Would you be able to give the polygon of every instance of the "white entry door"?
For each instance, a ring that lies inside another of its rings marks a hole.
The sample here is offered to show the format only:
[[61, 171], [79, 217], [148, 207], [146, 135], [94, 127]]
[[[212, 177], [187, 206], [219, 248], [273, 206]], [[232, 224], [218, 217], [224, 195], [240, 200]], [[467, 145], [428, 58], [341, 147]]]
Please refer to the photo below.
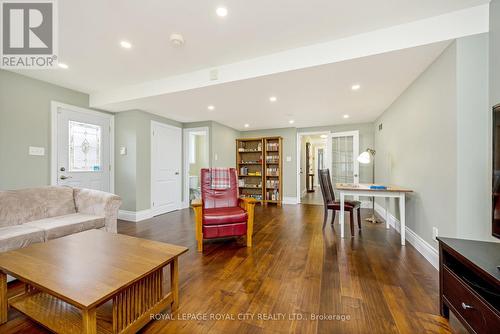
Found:
[[151, 203], [154, 215], [158, 215], [175, 210], [181, 209], [182, 187], [181, 179], [182, 159], [182, 131], [180, 128], [153, 121], [151, 123], [151, 145], [152, 149], [151, 160]]
[[52, 157], [52, 184], [72, 186], [99, 190], [113, 193], [111, 166], [112, 142], [112, 115], [72, 106], [53, 102], [52, 106], [53, 130], [52, 148], [54, 151]]
[[328, 155], [328, 165], [331, 171], [331, 175], [333, 184], [338, 183], [359, 183], [359, 163], [357, 159], [359, 152], [359, 131], [350, 131], [348, 132], [332, 133], [329, 138], [327, 151]]

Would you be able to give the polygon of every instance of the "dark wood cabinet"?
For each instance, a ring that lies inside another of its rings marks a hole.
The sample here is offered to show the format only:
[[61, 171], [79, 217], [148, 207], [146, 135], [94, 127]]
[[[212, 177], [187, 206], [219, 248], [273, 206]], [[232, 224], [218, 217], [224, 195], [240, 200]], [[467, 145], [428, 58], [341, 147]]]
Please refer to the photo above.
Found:
[[500, 272], [497, 268], [500, 263], [500, 243], [486, 242], [446, 238], [438, 238], [439, 242], [440, 262], [440, 308], [442, 316], [449, 318], [450, 309], [454, 314], [471, 333], [486, 334], [500, 332]]

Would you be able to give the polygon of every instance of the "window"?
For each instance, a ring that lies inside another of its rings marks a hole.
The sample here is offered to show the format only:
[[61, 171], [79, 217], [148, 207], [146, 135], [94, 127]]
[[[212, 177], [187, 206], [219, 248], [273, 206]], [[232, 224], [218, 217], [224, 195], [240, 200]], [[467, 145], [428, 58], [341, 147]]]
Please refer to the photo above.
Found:
[[101, 126], [73, 121], [69, 121], [69, 172], [95, 172], [101, 170]]

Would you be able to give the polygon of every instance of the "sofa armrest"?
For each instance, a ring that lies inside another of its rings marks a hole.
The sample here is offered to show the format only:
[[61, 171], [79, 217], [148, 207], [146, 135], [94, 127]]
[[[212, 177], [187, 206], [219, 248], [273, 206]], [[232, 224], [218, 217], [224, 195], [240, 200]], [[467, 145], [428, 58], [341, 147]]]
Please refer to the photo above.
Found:
[[191, 203], [191, 207], [193, 208], [195, 215], [195, 231], [198, 249], [199, 252], [202, 252], [203, 244], [202, 221], [203, 223], [203, 203], [202, 199], [194, 199]]
[[75, 205], [77, 212], [82, 213], [103, 216], [105, 217], [105, 231], [110, 232], [117, 233], [117, 224], [118, 210], [122, 202], [121, 198], [117, 195], [101, 191], [81, 188], [74, 188], [74, 195]]

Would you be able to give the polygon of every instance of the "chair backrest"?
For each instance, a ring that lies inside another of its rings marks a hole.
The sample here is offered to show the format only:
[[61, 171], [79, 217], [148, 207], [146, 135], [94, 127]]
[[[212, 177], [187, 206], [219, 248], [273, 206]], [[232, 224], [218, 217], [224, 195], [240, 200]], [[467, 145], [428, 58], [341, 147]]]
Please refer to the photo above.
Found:
[[330, 176], [329, 169], [319, 169], [318, 172], [319, 181], [323, 197], [324, 203], [325, 205], [330, 202], [334, 202], [335, 200], [335, 195]]
[[239, 193], [236, 169], [231, 167], [229, 172], [230, 178], [230, 187], [227, 189], [212, 189], [212, 182], [211, 172], [209, 168], [202, 168], [201, 171], [201, 193], [203, 204], [204, 209], [212, 208], [229, 207], [234, 207], [238, 206], [238, 201]]

